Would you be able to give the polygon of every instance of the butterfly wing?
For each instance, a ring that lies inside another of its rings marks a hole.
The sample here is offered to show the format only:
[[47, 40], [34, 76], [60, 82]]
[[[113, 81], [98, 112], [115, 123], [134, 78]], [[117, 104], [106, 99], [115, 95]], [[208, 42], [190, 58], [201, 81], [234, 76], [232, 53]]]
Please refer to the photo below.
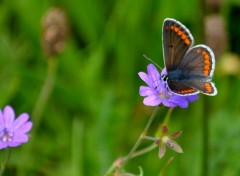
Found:
[[192, 95], [197, 94], [200, 92], [197, 89], [190, 87], [187, 85], [181, 82], [171, 81], [167, 80], [169, 81], [167, 81], [169, 89], [173, 92], [179, 95]]
[[177, 68], [181, 62], [184, 56], [188, 50], [193, 44], [194, 40], [191, 34], [187, 28], [182, 24], [174, 19], [166, 18], [163, 23], [163, 27], [162, 31], [163, 35], [162, 38], [163, 42], [164, 60], [167, 71], [173, 70]]
[[189, 49], [189, 50], [184, 57], [178, 67], [179, 70], [183, 71], [184, 74], [197, 75], [205, 76], [205, 77], [210, 79], [212, 78], [215, 67], [215, 58], [214, 54], [210, 48], [208, 46], [204, 45], [197, 45], [193, 47]]
[[[215, 67], [215, 58], [213, 53], [211, 49], [208, 47], [204, 45], [198, 45], [189, 49], [188, 51], [182, 60], [178, 67], [179, 73], [179, 77], [173, 80], [171, 80], [171, 71], [169, 74], [168, 87], [169, 85], [170, 90], [178, 94], [183, 95], [195, 94], [199, 92], [198, 91], [204, 94], [209, 95], [215, 95], [217, 94], [217, 90], [215, 86], [211, 81]], [[190, 90], [192, 89], [196, 90], [194, 91]]]

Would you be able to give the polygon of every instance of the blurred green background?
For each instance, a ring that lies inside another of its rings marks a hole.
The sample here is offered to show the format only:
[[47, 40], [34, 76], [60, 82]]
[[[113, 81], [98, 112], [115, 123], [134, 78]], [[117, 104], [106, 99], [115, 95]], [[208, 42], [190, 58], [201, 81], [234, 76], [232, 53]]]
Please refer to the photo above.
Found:
[[[194, 36], [195, 44], [204, 43], [211, 37], [211, 29], [214, 29], [216, 50], [221, 46], [216, 57], [216, 67], [214, 81], [218, 90], [218, 95], [214, 97], [199, 95], [199, 99], [195, 102], [191, 103], [187, 109], [176, 108], [173, 112], [169, 126], [171, 132], [182, 130], [184, 134], [176, 141], [182, 146], [184, 153], [180, 155], [168, 150], [166, 156], [160, 161], [157, 149], [139, 157], [132, 159], [126, 166], [127, 172], [139, 173], [138, 165], [142, 167], [145, 175], [159, 175], [168, 158], [174, 155], [174, 159], [167, 169], [166, 176], [175, 175], [194, 176], [203, 175], [217, 176], [221, 175], [228, 176], [240, 175], [240, 88], [239, 73], [240, 35], [240, 0], [222, 1], [198, 1], [186, 0], [182, 1], [156, 0], [145, 1], [141, 0], [107, 0], [103, 1], [95, 0], [44, 0], [40, 1], [26, 0], [0, 0], [0, 105], [1, 109], [8, 104], [13, 106], [17, 115], [23, 112], [29, 112], [34, 125], [29, 142], [17, 148], [12, 148], [10, 161], [5, 175], [28, 176], [34, 175], [45, 176], [99, 176], [104, 174], [114, 161], [118, 157], [127, 155], [139, 136], [151, 114], [154, 108], [143, 106], [143, 98], [138, 95], [139, 86], [144, 84], [136, 74], [140, 71], [146, 71], [146, 66], [150, 62], [143, 58], [144, 53], [163, 68], [162, 43], [162, 23], [165, 18], [169, 17], [177, 19], [187, 26]], [[66, 14], [69, 25], [69, 34], [62, 52], [50, 57], [44, 53], [42, 45], [43, 30], [41, 23], [43, 16], [54, 6], [60, 7]], [[148, 134], [153, 135], [158, 128], [167, 112], [167, 108], [162, 108], [155, 119]], [[224, 21], [224, 28], [210, 25], [210, 28], [205, 28], [207, 21], [214, 14]], [[39, 100], [47, 79], [49, 94], [45, 100]], [[147, 146], [150, 142], [144, 141], [140, 147]], [[5, 151], [1, 150], [0, 155], [2, 161]]]

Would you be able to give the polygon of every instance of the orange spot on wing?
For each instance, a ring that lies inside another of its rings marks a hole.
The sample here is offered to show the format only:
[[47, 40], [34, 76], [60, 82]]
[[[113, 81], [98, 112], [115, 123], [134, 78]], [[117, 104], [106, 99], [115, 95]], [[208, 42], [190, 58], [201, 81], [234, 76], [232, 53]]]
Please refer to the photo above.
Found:
[[209, 83], [205, 83], [205, 88], [207, 93], [212, 93], [213, 92], [213, 88], [211, 84]]
[[189, 39], [185, 39], [185, 42], [188, 46], [190, 44], [190, 40]]
[[211, 66], [210, 68], [210, 65], [205, 65], [204, 68], [206, 70], [210, 70]]
[[171, 28], [172, 31], [174, 28], [174, 26], [169, 27]]
[[206, 59], [210, 59], [210, 58], [209, 54], [207, 54], [203, 57]]
[[179, 35], [179, 36], [183, 34], [183, 32], [179, 30], [177, 34]]
[[175, 27], [174, 30], [176, 32], [180, 31], [179, 30], [179, 28]]
[[187, 36], [184, 34], [182, 34], [182, 38], [183, 40], [186, 39]]
[[204, 70], [204, 75], [207, 76], [209, 75], [209, 70]]
[[209, 59], [205, 59], [204, 62], [206, 65], [211, 65], [211, 63]]
[[177, 92], [177, 93], [182, 94], [186, 94], [196, 92], [196, 90], [191, 88], [191, 89], [182, 90]]
[[[203, 74], [206, 76], [208, 76], [210, 74], [210, 70], [212, 65], [212, 60], [211, 62], [209, 53], [205, 52], [207, 51], [202, 51], [202, 53], [204, 57], [204, 70]], [[207, 84], [212, 85], [210, 83]]]
[[202, 51], [199, 49], [198, 48], [196, 52], [199, 53]]

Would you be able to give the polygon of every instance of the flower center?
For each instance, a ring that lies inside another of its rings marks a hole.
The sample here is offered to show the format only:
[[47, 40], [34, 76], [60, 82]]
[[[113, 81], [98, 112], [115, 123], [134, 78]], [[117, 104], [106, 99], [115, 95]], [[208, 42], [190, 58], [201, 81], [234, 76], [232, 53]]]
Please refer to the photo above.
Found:
[[13, 133], [11, 132], [9, 132], [9, 130], [5, 128], [4, 128], [2, 132], [0, 134], [0, 140], [3, 142], [11, 142], [13, 138]]
[[172, 95], [172, 92], [171, 92], [166, 89], [161, 89], [159, 93], [159, 95], [161, 99], [166, 100], [171, 99]]
[[164, 136], [162, 139], [162, 140], [168, 147], [173, 148], [174, 146], [173, 142], [172, 142], [168, 136]]

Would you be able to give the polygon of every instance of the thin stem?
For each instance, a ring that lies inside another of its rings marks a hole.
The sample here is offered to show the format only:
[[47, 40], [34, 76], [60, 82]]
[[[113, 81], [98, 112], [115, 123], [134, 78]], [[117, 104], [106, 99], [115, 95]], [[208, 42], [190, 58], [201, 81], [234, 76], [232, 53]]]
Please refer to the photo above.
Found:
[[209, 137], [209, 117], [208, 112], [209, 114], [209, 110], [208, 106], [209, 107], [208, 103], [206, 99], [206, 97], [204, 97], [204, 109], [207, 111], [204, 111], [202, 124], [203, 142], [203, 149], [202, 154], [203, 152], [202, 170], [202, 174], [203, 176], [207, 176], [209, 175], [208, 172], [208, 153]]
[[[130, 159], [131, 159], [146, 153], [158, 147], [158, 145], [156, 145], [155, 141], [154, 143], [132, 154]], [[117, 167], [121, 166], [122, 162], [124, 162], [126, 160], [127, 156], [126, 157], [120, 158], [115, 161], [107, 171], [105, 174], [105, 176], [111, 175], [111, 174]]]
[[171, 115], [174, 108], [172, 107], [170, 108], [169, 108], [167, 113], [164, 119], [163, 124], [164, 125], [168, 125], [168, 124], [170, 120]]
[[[34, 127], [32, 132], [30, 133], [33, 135], [35, 135], [42, 118], [42, 113], [43, 113], [46, 106], [49, 98], [51, 94], [54, 87], [55, 79], [56, 79], [57, 67], [58, 62], [57, 58], [47, 58], [47, 63], [48, 65], [47, 72], [44, 83], [42, 86], [39, 96], [35, 104], [31, 117], [34, 123]], [[31, 142], [22, 150], [22, 155], [25, 155], [22, 162], [27, 162], [31, 157], [31, 151], [32, 153], [35, 146], [34, 145], [34, 140], [38, 140], [36, 138], [32, 138]], [[19, 168], [19, 175], [24, 175], [23, 170]], [[28, 153], [27, 155], [25, 154]]]
[[143, 138], [146, 134], [151, 124], [159, 109], [158, 105], [154, 110], [148, 122], [140, 136], [135, 144], [128, 155], [125, 159], [122, 164], [122, 169], [124, 166], [132, 156], [135, 152], [137, 148], [138, 148], [140, 144], [143, 139]]
[[36, 130], [41, 120], [41, 117], [48, 100], [49, 97], [53, 89], [54, 84], [56, 75], [57, 66], [57, 62], [56, 58], [48, 58], [48, 70], [47, 75], [45, 80], [44, 85], [43, 85], [34, 109], [32, 113], [32, 118], [34, 121], [34, 129]]
[[159, 137], [154, 137], [148, 136], [144, 136], [141, 138], [152, 141], [156, 141], [159, 140]]
[[175, 157], [170, 157], [167, 161], [163, 168], [162, 169], [160, 173], [160, 176], [164, 176], [166, 173], [168, 167], [174, 158]]
[[146, 153], [158, 147], [158, 145], [156, 145], [155, 141], [153, 144], [149, 145], [149, 146], [142, 149], [138, 151], [136, 151], [133, 155], [132, 153], [131, 159]]
[[11, 148], [7, 148], [6, 151], [5, 159], [4, 160], [2, 164], [1, 165], [0, 172], [0, 176], [2, 176], [5, 170], [10, 158], [10, 152], [11, 154], [10, 149]]
[[[162, 126], [168, 126], [171, 116], [172, 113], [174, 109], [173, 107], [171, 108], [169, 108], [165, 117], [161, 125]], [[156, 131], [155, 135], [157, 136], [161, 136], [162, 134], [162, 128], [160, 128]]]

